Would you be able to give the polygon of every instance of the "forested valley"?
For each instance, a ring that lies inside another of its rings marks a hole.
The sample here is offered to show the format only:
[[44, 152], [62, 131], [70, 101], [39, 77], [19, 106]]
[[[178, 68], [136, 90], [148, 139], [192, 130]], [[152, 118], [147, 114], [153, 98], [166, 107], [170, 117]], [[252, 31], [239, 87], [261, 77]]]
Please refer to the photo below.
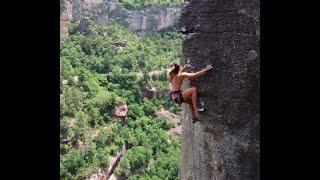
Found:
[[91, 22], [89, 27], [84, 33], [79, 33], [79, 23], [73, 22], [69, 29], [69, 37], [61, 42], [60, 47], [60, 173], [61, 179], [86, 179], [103, 168], [109, 167], [111, 159], [121, 153], [121, 157], [113, 172], [113, 176], [119, 179], [128, 179], [132, 180], [139, 179], [178, 179], [180, 149], [181, 145], [179, 139], [168, 134], [168, 130], [172, 129], [175, 125], [171, 123], [164, 117], [158, 116], [157, 112], [164, 111], [176, 114], [181, 110], [168, 97], [168, 83], [166, 75], [166, 69], [169, 63], [179, 59], [181, 55], [181, 40], [176, 30], [162, 33], [154, 33], [149, 35], [139, 36], [133, 31], [119, 24], [114, 20], [110, 19], [108, 25]]

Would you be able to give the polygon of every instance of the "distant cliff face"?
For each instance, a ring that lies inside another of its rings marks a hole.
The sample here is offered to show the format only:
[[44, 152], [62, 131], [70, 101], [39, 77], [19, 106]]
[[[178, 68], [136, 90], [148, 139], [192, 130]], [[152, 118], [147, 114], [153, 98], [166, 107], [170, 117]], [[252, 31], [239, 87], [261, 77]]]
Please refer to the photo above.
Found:
[[60, 4], [60, 38], [63, 39], [67, 37], [68, 35], [68, 28], [72, 19], [72, 3], [69, 1], [65, 1]]
[[[125, 26], [141, 33], [161, 31], [174, 26], [178, 24], [178, 22], [180, 15], [180, 7], [167, 7], [163, 6], [153, 7], [149, 7], [144, 10], [130, 10], [126, 9], [121, 5], [115, 1], [107, 0], [95, 0], [73, 1], [70, 3], [63, 3], [61, 10], [60, 19], [60, 23], [65, 20], [63, 14], [71, 14], [72, 19], [68, 19], [69, 21], [73, 20], [82, 22], [80, 21], [88, 16], [94, 20], [94, 21], [107, 24], [109, 18], [115, 19], [120, 23]], [[64, 23], [61, 29], [62, 38], [66, 36], [67, 23]]]
[[[259, 103], [260, 93], [260, 39], [259, 0], [236, 0], [232, 1], [216, 0], [193, 0], [184, 4], [179, 23], [179, 27], [183, 32], [182, 62], [192, 64], [195, 70], [199, 70], [205, 67], [207, 63], [211, 63], [214, 69], [204, 76], [191, 82], [191, 86], [196, 86], [207, 110], [201, 116], [201, 121], [190, 125], [191, 121], [184, 105], [182, 115], [182, 133], [181, 137], [182, 145], [179, 178], [183, 180], [228, 180], [232, 179], [241, 180], [260, 180], [260, 109]], [[188, 81], [183, 85], [188, 88]]]

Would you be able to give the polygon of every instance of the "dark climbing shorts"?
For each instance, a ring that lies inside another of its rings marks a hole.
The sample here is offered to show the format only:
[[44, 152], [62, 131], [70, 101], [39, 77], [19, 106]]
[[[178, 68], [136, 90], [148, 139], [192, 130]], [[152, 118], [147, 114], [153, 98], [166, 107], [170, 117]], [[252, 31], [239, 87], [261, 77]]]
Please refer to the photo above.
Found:
[[181, 104], [184, 102], [183, 99], [183, 97], [181, 91], [180, 91], [178, 96], [174, 99], [173, 100], [174, 102], [180, 105]]

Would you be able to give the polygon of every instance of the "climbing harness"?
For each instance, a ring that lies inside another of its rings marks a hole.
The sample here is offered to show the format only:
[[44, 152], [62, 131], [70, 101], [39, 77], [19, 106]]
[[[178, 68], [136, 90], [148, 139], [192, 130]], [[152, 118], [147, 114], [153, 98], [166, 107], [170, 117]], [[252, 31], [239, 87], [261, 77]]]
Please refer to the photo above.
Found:
[[[169, 91], [169, 95], [171, 99], [172, 100], [176, 103], [180, 105], [181, 104], [185, 101], [183, 101], [182, 91], [180, 90], [176, 90], [178, 91]], [[179, 94], [176, 98], [172, 99], [172, 94]]]

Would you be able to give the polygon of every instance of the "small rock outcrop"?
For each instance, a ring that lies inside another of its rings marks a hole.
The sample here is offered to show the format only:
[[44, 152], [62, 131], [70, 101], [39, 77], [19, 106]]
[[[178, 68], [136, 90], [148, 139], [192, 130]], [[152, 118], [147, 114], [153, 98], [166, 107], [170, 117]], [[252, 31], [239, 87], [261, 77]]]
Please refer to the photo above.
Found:
[[179, 176], [181, 180], [256, 180], [260, 179], [260, 101], [260, 39], [259, 0], [236, 0], [232, 1], [214, 0], [194, 0], [186, 1], [182, 10], [179, 25], [183, 37], [182, 62], [191, 64], [196, 72], [210, 63], [214, 68], [204, 76], [191, 82], [185, 82], [183, 87], [196, 86], [200, 97], [205, 104], [206, 111], [201, 114], [200, 122], [192, 124], [185, 106], [183, 104], [182, 121], [182, 132], [181, 139], [182, 145]]
[[144, 88], [141, 88], [141, 94], [142, 98], [152, 99], [155, 95], [157, 91], [154, 87], [150, 88], [146, 87], [142, 87]]
[[111, 114], [118, 118], [121, 122], [122, 125], [124, 125], [127, 119], [128, 112], [128, 108], [126, 104], [122, 105], [116, 106], [111, 110]]
[[111, 111], [112, 115], [119, 117], [123, 117], [127, 116], [128, 110], [127, 104], [126, 106], [125, 104], [123, 105], [117, 106], [112, 109]]

